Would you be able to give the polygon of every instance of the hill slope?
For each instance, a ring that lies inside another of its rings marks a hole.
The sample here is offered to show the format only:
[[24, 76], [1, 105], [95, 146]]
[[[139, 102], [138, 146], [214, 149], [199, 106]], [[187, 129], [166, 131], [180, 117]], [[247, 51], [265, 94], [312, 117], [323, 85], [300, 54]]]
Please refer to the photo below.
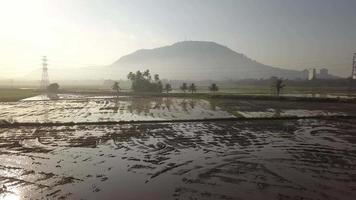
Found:
[[282, 69], [265, 65], [257, 62], [224, 46], [213, 42], [195, 41], [186, 41], [182, 42], [179, 42], [172, 45], [153, 49], [147, 49], [139, 50], [131, 54], [122, 57], [111, 65], [112, 69], [120, 70], [122, 74], [137, 70], [150, 69], [152, 73], [156, 73], [160, 74], [162, 78], [175, 79], [192, 79], [199, 80], [208, 79], [212, 80], [258, 78], [268, 78], [272, 76], [277, 76], [292, 79], [301, 77], [302, 73], [298, 71]]

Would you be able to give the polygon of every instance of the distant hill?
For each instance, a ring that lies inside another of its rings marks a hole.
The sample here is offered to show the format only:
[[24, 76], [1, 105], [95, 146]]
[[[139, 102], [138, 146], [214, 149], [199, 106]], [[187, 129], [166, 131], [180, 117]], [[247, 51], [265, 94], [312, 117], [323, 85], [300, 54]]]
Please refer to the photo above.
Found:
[[257, 79], [264, 78], [268, 78], [272, 76], [284, 77], [289, 79], [302, 78], [302, 72], [293, 70], [278, 68], [262, 64], [234, 51], [229, 48], [214, 42], [196, 41], [186, 41], [176, 43], [172, 45], [153, 49], [143, 49], [122, 57], [111, 65], [111, 70], [116, 70], [122, 73], [126, 73], [137, 70], [150, 69], [151, 72], [160, 74], [162, 78], [187, 80], [191, 79], [200, 80], [214, 80], [243, 79], [252, 78]]

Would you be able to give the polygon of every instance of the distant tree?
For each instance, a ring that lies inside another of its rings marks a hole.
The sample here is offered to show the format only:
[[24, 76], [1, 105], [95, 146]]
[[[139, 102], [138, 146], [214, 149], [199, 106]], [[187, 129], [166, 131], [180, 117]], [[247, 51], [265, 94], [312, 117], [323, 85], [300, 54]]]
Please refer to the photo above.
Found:
[[53, 83], [47, 86], [47, 97], [52, 100], [56, 100], [59, 99], [59, 96], [57, 95], [59, 88], [60, 87], [58, 83]]
[[130, 72], [127, 76], [128, 79], [132, 81], [131, 89], [136, 92], [162, 92], [163, 90], [163, 86], [159, 78], [159, 75], [157, 74], [154, 75], [154, 80], [152, 80], [149, 70], [143, 71], [145, 72], [137, 71], [136, 73]]
[[116, 91], [117, 96], [119, 96], [119, 92], [121, 89], [118, 82], [115, 81], [113, 85], [112, 84], [112, 88], [115, 92]]
[[160, 79], [158, 74], [155, 74], [154, 77], [154, 81], [158, 82]]
[[163, 85], [161, 81], [158, 81], [157, 84], [157, 88], [159, 89], [157, 89], [159, 93], [162, 93], [163, 91]]
[[185, 94], [186, 90], [188, 90], [188, 88], [187, 83], [183, 83], [181, 87], [180, 88]]
[[57, 93], [59, 88], [60, 87], [58, 83], [53, 83], [47, 86], [47, 91], [51, 93]]
[[192, 83], [189, 87], [188, 91], [189, 90], [192, 94], [195, 92], [196, 92], [196, 87], [194, 83]]
[[277, 95], [278, 96], [280, 95], [281, 91], [285, 86], [286, 85], [282, 82], [284, 82], [282, 78], [279, 78], [275, 79], [275, 80], [273, 84], [274, 89], [275, 88]]
[[209, 87], [210, 88], [208, 89], [214, 93], [219, 90], [218, 86], [214, 83]]
[[[148, 80], [151, 80], [151, 76], [149, 70], [147, 70], [142, 73], [143, 77], [144, 77]], [[157, 82], [159, 80], [158, 78]]]
[[165, 83], [164, 91], [165, 89], [166, 93], [170, 93], [168, 92], [172, 91], [172, 88], [170, 84], [168, 82], [166, 85]]

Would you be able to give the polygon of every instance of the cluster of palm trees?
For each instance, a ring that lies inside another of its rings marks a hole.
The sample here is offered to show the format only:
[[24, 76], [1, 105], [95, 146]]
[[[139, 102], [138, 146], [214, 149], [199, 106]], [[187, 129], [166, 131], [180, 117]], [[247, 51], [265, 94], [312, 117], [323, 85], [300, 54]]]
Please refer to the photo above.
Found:
[[[188, 84], [184, 82], [180, 87], [180, 88], [185, 94], [188, 90], [188, 92], [192, 93], [192, 94], [197, 92], [197, 85], [196, 87], [195, 83], [191, 83], [188, 87]], [[167, 82], [161, 90], [161, 92], [165, 92], [168, 93], [172, 91], [173, 90], [171, 84], [168, 83]], [[115, 81], [112, 86], [112, 90], [114, 90], [118, 96], [118, 94], [121, 89], [118, 82]], [[214, 93], [218, 91], [219, 89], [218, 87], [214, 82], [209, 88], [210, 91]]]
[[[195, 93], [197, 90], [197, 88], [195, 84], [193, 83], [191, 83], [188, 87], [187, 83], [184, 82], [180, 87], [181, 91], [182, 90], [185, 94], [187, 90], [188, 91], [192, 93]], [[220, 89], [218, 87], [214, 82], [209, 88], [210, 91], [215, 93], [216, 92]]]
[[197, 90], [196, 85], [193, 83], [188, 87], [187, 83], [183, 83], [181, 87], [180, 85], [180, 88], [185, 94], [187, 90], [188, 91], [192, 93], [196, 92]]

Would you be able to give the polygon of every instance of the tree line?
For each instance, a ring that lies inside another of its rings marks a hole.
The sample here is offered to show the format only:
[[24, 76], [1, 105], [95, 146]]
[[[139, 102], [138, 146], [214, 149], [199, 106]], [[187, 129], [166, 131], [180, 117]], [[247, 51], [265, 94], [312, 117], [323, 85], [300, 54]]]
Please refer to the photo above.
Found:
[[[140, 93], [148, 92], [151, 93], [164, 93], [162, 92], [168, 93], [172, 91], [173, 89], [170, 83], [167, 83], [163, 85], [158, 74], [154, 74], [152, 78], [152, 76], [149, 70], [142, 71], [144, 72], [139, 71], [135, 72], [136, 73], [130, 72], [127, 76], [127, 77], [131, 82], [131, 87], [132, 91]], [[192, 94], [197, 92], [197, 87], [194, 82], [188, 85], [187, 83], [182, 83], [181, 87], [180, 88], [184, 93], [188, 92], [192, 93]], [[118, 94], [121, 89], [118, 82], [114, 82], [112, 86], [112, 89]], [[215, 93], [219, 90], [218, 86], [214, 83], [209, 87], [209, 90]]]

